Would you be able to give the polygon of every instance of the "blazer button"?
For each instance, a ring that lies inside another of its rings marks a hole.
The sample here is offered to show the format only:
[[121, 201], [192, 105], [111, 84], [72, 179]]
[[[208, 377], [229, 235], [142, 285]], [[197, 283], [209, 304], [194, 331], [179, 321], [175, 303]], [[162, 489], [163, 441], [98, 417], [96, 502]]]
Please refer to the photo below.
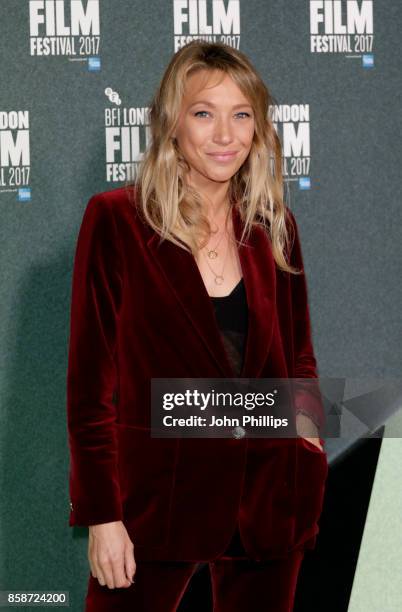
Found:
[[233, 437], [237, 439], [242, 438], [246, 435], [246, 432], [244, 428], [240, 426], [236, 426], [232, 431], [232, 433]]
[[72, 512], [73, 510], [73, 505], [71, 501], [70, 502], [70, 508]]

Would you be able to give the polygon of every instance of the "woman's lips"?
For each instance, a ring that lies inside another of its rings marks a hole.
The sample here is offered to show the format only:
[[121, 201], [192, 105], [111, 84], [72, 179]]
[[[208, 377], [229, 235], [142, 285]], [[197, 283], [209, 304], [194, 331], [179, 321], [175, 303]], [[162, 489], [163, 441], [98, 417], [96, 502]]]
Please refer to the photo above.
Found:
[[233, 160], [236, 156], [238, 152], [229, 152], [231, 153], [217, 154], [209, 153], [208, 155], [217, 161], [226, 162]]

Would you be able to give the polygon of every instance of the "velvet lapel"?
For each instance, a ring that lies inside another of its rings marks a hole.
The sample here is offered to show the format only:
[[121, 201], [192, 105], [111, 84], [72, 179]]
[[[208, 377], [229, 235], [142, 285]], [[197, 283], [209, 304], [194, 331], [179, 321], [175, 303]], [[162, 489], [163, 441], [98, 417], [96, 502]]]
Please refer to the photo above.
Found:
[[[244, 363], [240, 374], [240, 378], [258, 377], [267, 356], [272, 337], [275, 301], [275, 265], [272, 254], [269, 239], [261, 227], [254, 228], [246, 245], [239, 247], [239, 256], [246, 292], [249, 311], [248, 330]], [[229, 378], [236, 376], [226, 352], [215, 317], [214, 309], [195, 260], [190, 253], [166, 240], [159, 244], [159, 235], [154, 231], [147, 243], [168, 284], [172, 287], [177, 298], [178, 302], [189, 322], [205, 344], [216, 364], [222, 373], [222, 377]], [[236, 238], [240, 240], [242, 228], [240, 213], [233, 207], [233, 225]]]

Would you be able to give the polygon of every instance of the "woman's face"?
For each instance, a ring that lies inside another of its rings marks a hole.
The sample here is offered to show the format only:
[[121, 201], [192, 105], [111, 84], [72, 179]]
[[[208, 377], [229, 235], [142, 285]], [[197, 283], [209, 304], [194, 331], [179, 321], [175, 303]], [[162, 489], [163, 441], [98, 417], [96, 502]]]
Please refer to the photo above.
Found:
[[[228, 74], [217, 71], [213, 73], [201, 70], [188, 78], [179, 118], [175, 133], [178, 145], [184, 157], [190, 166], [190, 183], [196, 187], [211, 187], [211, 182], [220, 183], [228, 182], [244, 163], [251, 149], [254, 131], [254, 114], [251, 104]], [[218, 80], [222, 81], [217, 85]]]

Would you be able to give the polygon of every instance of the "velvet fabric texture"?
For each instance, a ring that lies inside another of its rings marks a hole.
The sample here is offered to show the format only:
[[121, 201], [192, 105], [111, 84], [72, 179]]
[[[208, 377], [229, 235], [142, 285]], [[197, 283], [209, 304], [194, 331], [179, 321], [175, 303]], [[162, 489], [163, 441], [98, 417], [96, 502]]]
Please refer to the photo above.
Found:
[[[292, 552], [286, 559], [275, 559], [264, 562], [247, 560], [237, 561], [220, 559], [209, 563], [212, 596], [213, 612], [291, 612], [293, 608], [298, 575], [304, 554], [302, 550]], [[190, 562], [144, 562], [138, 563], [135, 576], [135, 582], [127, 588], [110, 589], [105, 585], [101, 585], [90, 573], [85, 604], [85, 612], [175, 612], [178, 607], [191, 578], [196, 570], [197, 564]]]
[[[150, 437], [151, 377], [228, 378], [235, 376], [221, 338], [210, 299], [193, 256], [169, 241], [160, 242], [157, 234], [141, 220], [124, 187], [91, 196], [86, 207], [78, 237], [73, 270], [67, 381], [67, 409], [70, 456], [70, 526], [86, 526], [122, 519], [134, 544], [136, 560], [210, 561], [224, 552], [237, 525], [247, 554], [255, 560], [286, 557], [291, 551], [315, 547], [328, 467], [326, 454], [304, 438], [174, 439]], [[249, 308], [249, 321], [245, 356], [241, 378], [317, 378], [317, 372], [311, 337], [306, 278], [279, 271], [274, 261], [269, 238], [261, 226], [254, 229], [246, 246], [238, 248]], [[288, 208], [288, 221], [293, 224], [296, 233], [290, 259], [293, 266], [302, 267], [302, 256], [295, 218]], [[322, 421], [321, 403], [307, 403], [305, 408], [318, 423]], [[237, 238], [241, 236], [241, 217], [233, 207], [233, 224]]]

